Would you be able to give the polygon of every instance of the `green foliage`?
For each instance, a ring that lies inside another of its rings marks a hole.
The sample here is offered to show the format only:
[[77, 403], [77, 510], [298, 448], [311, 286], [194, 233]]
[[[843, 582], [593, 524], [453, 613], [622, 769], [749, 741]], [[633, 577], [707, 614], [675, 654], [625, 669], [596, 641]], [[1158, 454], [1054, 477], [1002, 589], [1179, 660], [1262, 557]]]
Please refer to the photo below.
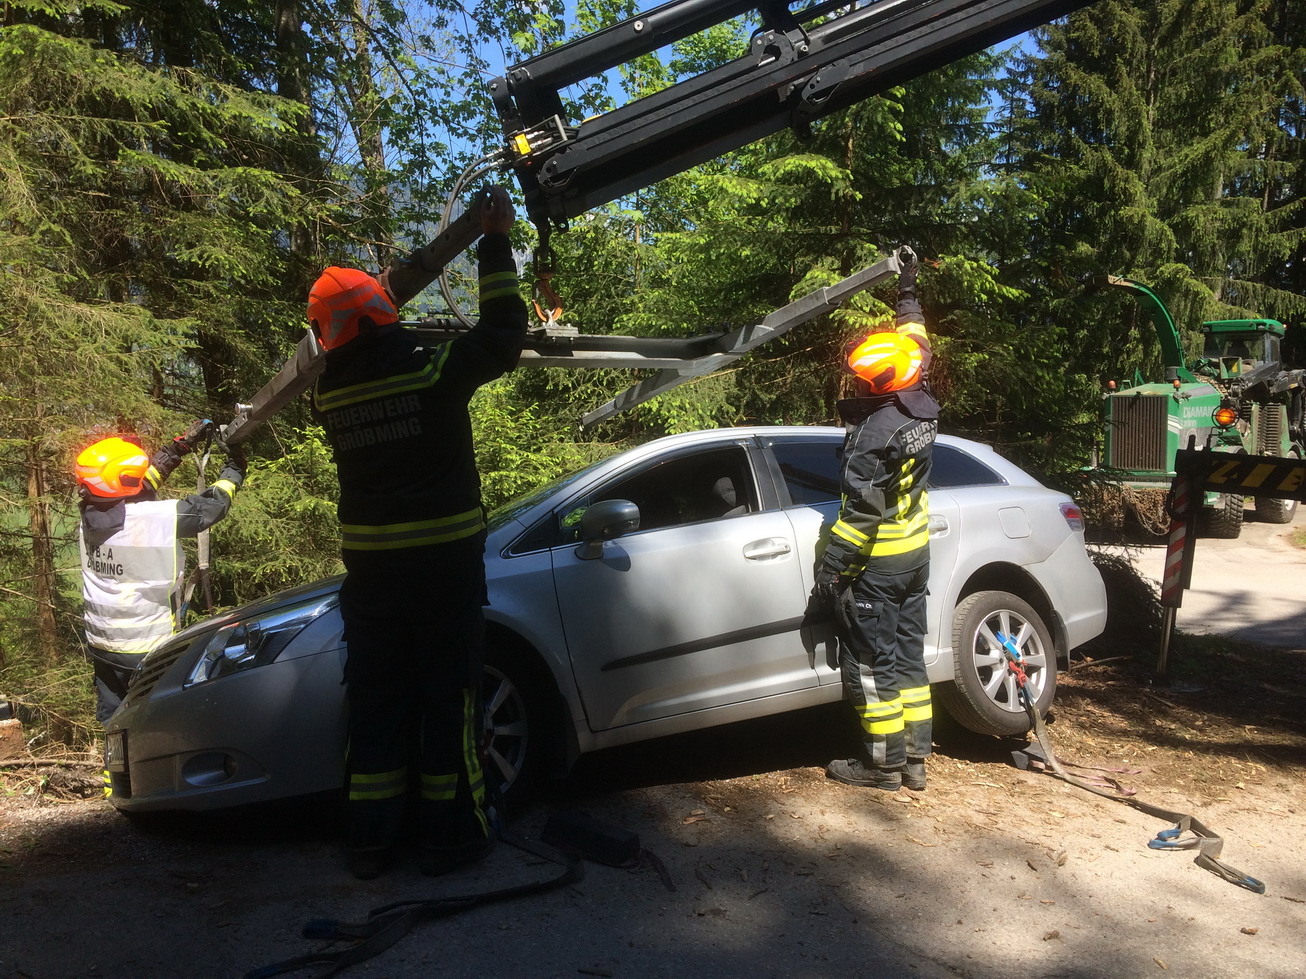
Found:
[[[243, 604], [288, 587], [342, 572], [339, 529], [336, 513], [338, 485], [329, 447], [319, 427], [290, 432], [282, 455], [265, 461], [254, 458], [229, 515], [211, 530], [211, 572], [223, 605]], [[216, 478], [217, 466], [213, 466], [208, 478]]]
[[512, 379], [504, 379], [479, 389], [471, 405], [472, 421], [478, 468], [481, 475], [483, 501], [487, 510], [491, 510], [591, 460], [594, 456], [593, 448], [574, 443], [567, 434], [542, 416], [536, 405], [524, 405], [516, 395]]

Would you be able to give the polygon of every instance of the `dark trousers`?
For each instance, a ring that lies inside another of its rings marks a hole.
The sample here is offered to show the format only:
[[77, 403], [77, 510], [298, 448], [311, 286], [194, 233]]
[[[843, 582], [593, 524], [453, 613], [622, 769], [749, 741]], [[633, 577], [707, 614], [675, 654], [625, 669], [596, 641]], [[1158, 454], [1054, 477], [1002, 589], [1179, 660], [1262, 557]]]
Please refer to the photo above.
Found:
[[[361, 554], [346, 552], [347, 575], [340, 594], [348, 655], [345, 670], [349, 710], [348, 785], [349, 845], [356, 847], [393, 845], [400, 832], [411, 782], [417, 786], [419, 830], [424, 843], [440, 846], [460, 846], [486, 839], [489, 829], [482, 806], [485, 792], [479, 756], [480, 715], [479, 694], [483, 657], [485, 589], [482, 536], [438, 546]], [[409, 763], [416, 762], [415, 779]]]
[[142, 654], [113, 652], [93, 646], [86, 646], [86, 656], [92, 662], [96, 697], [96, 720], [103, 727], [125, 698], [130, 678], [143, 658]]
[[924, 758], [932, 751], [932, 713], [929, 683], [924, 660], [924, 639], [927, 625], [926, 610], [929, 562], [914, 570], [887, 575], [868, 569], [852, 584], [849, 604], [846, 599], [841, 618], [840, 666], [846, 697], [851, 703], [862, 728], [870, 765], [882, 768], [901, 768], [907, 760]]

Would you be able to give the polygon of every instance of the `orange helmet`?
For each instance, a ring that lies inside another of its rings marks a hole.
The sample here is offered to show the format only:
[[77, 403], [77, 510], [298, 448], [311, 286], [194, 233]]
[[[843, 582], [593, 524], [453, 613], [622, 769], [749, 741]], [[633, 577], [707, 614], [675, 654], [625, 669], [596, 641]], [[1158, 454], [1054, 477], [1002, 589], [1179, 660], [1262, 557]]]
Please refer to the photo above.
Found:
[[921, 346], [909, 336], [892, 332], [873, 333], [853, 349], [848, 359], [849, 369], [868, 384], [873, 394], [886, 394], [910, 387], [923, 379], [924, 358]]
[[95, 443], [81, 452], [76, 459], [75, 473], [78, 483], [94, 496], [104, 498], [125, 498], [135, 496], [145, 485], [145, 478], [150, 466], [150, 460], [141, 447], [118, 437], [111, 437]]
[[338, 349], [358, 337], [361, 317], [367, 316], [375, 325], [391, 324], [399, 320], [395, 305], [375, 278], [359, 270], [331, 266], [325, 270], [310, 290], [308, 305], [308, 317], [322, 346], [328, 350]]

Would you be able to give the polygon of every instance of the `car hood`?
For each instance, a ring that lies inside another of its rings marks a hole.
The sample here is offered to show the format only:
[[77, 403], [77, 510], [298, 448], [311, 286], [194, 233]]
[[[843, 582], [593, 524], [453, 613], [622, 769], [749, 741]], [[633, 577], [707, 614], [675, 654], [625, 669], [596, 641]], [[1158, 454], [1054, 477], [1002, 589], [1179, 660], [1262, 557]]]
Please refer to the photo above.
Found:
[[259, 616], [283, 607], [330, 596], [338, 591], [345, 575], [338, 575], [329, 578], [290, 588], [195, 623], [178, 634], [178, 638], [212, 629], [225, 623]]

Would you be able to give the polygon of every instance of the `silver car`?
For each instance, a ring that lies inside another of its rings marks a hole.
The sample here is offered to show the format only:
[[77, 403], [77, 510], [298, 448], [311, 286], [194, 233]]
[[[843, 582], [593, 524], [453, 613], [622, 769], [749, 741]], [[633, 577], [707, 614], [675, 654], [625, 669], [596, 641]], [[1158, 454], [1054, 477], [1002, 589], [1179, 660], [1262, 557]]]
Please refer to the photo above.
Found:
[[[485, 676], [485, 757], [496, 782], [509, 795], [522, 795], [543, 772], [563, 771], [580, 753], [835, 701], [843, 695], [830, 625], [803, 620], [821, 542], [838, 513], [841, 428], [759, 427], [696, 432], [664, 438], [609, 458], [549, 484], [491, 514], [486, 557], [490, 598]], [[207, 809], [338, 789], [343, 781], [346, 708], [341, 678], [345, 652], [337, 603], [338, 578], [285, 592], [190, 627], [145, 659], [107, 730], [106, 755], [114, 804], [122, 810]], [[1051, 490], [982, 444], [941, 435], [936, 445], [930, 491], [931, 571], [926, 656], [937, 702], [965, 727], [986, 736], [1024, 733], [1028, 722], [997, 636], [1009, 636], [1021, 653], [1040, 708], [1053, 702], [1058, 660], [1103, 631], [1107, 613], [1104, 583], [1085, 551], [1081, 513], [1069, 497]]]

